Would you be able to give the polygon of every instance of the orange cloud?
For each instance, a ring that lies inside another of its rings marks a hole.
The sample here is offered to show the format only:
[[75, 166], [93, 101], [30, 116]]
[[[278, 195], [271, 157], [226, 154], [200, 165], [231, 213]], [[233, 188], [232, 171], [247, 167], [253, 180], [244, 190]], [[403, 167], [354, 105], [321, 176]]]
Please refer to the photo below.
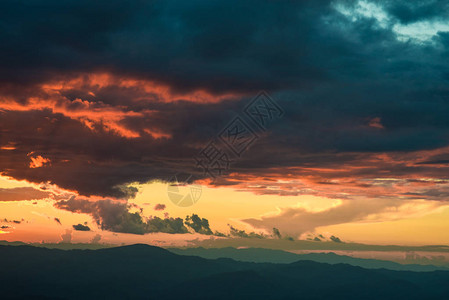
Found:
[[[100, 129], [112, 132], [126, 138], [137, 138], [141, 136], [141, 132], [128, 128], [124, 121], [128, 118], [135, 117], [152, 118], [155, 111], [148, 109], [134, 109], [131, 104], [148, 103], [167, 103], [179, 101], [186, 101], [198, 103], [216, 103], [228, 99], [234, 98], [238, 95], [230, 94], [214, 95], [202, 90], [195, 91], [187, 93], [175, 92], [169, 86], [146, 80], [142, 80], [119, 76], [107, 73], [91, 73], [78, 75], [49, 82], [36, 86], [32, 93], [23, 101], [17, 101], [16, 96], [6, 95], [0, 96], [0, 110], [13, 111], [46, 110], [64, 115], [80, 122], [93, 131]], [[155, 139], [170, 138], [171, 134], [167, 132], [162, 132], [159, 128], [150, 127], [140, 129]], [[120, 97], [124, 99], [116, 103], [108, 103], [107, 97]], [[72, 93], [77, 93], [85, 96], [73, 99], [66, 95]]]
[[186, 93], [174, 91], [170, 86], [152, 81], [120, 76], [108, 73], [86, 73], [69, 79], [57, 80], [43, 84], [42, 89], [49, 93], [54, 92], [58, 92], [75, 89], [83, 89], [87, 90], [89, 94], [95, 96], [100, 90], [112, 87], [125, 89], [132, 91], [140, 96], [133, 99], [127, 99], [135, 102], [142, 101], [152, 101], [156, 100], [160, 102], [173, 102], [182, 100], [200, 103], [216, 103], [226, 99], [234, 98], [239, 95], [228, 93], [229, 94], [214, 95], [204, 90], [198, 90]]
[[27, 155], [29, 156], [31, 161], [29, 165], [30, 168], [39, 168], [51, 163], [50, 159], [46, 158], [43, 157], [39, 155], [37, 156], [30, 156], [34, 153], [32, 152]]
[[386, 199], [400, 199], [405, 200], [422, 199], [442, 201], [446, 201], [449, 196], [449, 180], [447, 176], [449, 169], [449, 160], [442, 159], [449, 154], [449, 147], [431, 150], [416, 151], [405, 153], [401, 152], [379, 153], [355, 153], [346, 162], [342, 155], [336, 153], [333, 160], [323, 162], [316, 158], [317, 164], [313, 166], [291, 166], [262, 169], [259, 174], [256, 170], [245, 170], [245, 172], [234, 172], [215, 180], [202, 180], [201, 183], [212, 186], [231, 186], [238, 191], [250, 191], [259, 195], [279, 195], [283, 196], [310, 195], [338, 199]]

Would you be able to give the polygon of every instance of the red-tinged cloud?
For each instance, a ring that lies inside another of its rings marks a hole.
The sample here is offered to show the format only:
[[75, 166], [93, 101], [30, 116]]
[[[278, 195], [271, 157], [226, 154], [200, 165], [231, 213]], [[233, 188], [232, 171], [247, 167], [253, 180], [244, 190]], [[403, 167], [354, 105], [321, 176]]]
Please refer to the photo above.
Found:
[[32, 168], [37, 168], [42, 167], [51, 163], [51, 161], [50, 160], [39, 155], [34, 157], [31, 152], [27, 155], [29, 156], [31, 161], [30, 162], [29, 167]]
[[[308, 194], [341, 199], [396, 197], [405, 200], [416, 199], [446, 201], [449, 174], [449, 104], [446, 87], [449, 62], [446, 58], [449, 41], [447, 33], [437, 32], [430, 37], [432, 44], [408, 42], [390, 27], [379, 26], [375, 18], [347, 18], [329, 1], [250, 1], [165, 1], [158, 3], [115, 1], [100, 4], [82, 0], [71, 3], [46, 2], [45, 9], [38, 3], [0, 2], [0, 28], [6, 28], [0, 38], [0, 55], [7, 58], [0, 68], [0, 173], [18, 179], [57, 186], [83, 197], [126, 199], [135, 196], [137, 190], [128, 184], [168, 179], [178, 172], [193, 173], [203, 181], [261, 194], [294, 195]], [[223, 176], [214, 181], [197, 167], [194, 157], [211, 141], [216, 141], [222, 151], [229, 151], [217, 137], [237, 115], [257, 134], [256, 142], [239, 156], [231, 154], [232, 163]], [[259, 90], [267, 90], [285, 112], [282, 118], [262, 129], [245, 115], [244, 108]], [[424, 14], [412, 13], [410, 22], [427, 21], [444, 15], [446, 7], [442, 6]], [[378, 5], [392, 21], [407, 22], [390, 3], [381, 1]], [[414, 6], [411, 12], [421, 11], [418, 4], [406, 4]], [[29, 45], [40, 45], [32, 52]]]
[[[226, 100], [228, 95], [214, 96], [201, 91], [188, 94], [172, 94], [168, 88], [160, 88], [147, 82], [116, 77], [106, 74], [92, 74], [49, 84], [36, 85], [33, 91], [10, 91], [5, 95], [0, 97], [0, 125], [4, 133], [0, 142], [0, 156], [5, 157], [5, 164], [0, 165], [0, 172], [13, 177], [39, 183], [48, 182], [87, 196], [94, 195], [124, 198], [131, 197], [136, 191], [123, 186], [131, 182], [145, 182], [155, 179], [164, 180], [171, 177], [181, 165], [175, 160], [190, 160], [207, 137], [199, 130], [194, 132], [190, 122], [207, 123], [210, 119], [209, 113], [223, 119], [221, 110], [223, 101], [225, 107], [235, 105], [233, 100]], [[25, 151], [29, 165], [23, 165]], [[198, 120], [190, 119], [191, 115]], [[190, 134], [185, 129], [192, 130]], [[87, 100], [79, 99], [84, 96]]]
[[72, 77], [60, 79], [53, 79], [52, 81], [34, 85], [27, 90], [6, 88], [0, 86], [0, 91], [4, 91], [0, 98], [0, 110], [15, 111], [48, 110], [55, 114], [61, 114], [67, 117], [80, 122], [93, 131], [100, 129], [131, 139], [147, 135], [157, 138], [170, 138], [170, 132], [163, 132], [156, 123], [148, 123], [140, 128], [133, 128], [127, 124], [126, 120], [139, 119], [150, 119], [157, 114], [157, 103], [175, 103], [181, 101], [206, 104], [219, 102], [225, 99], [235, 99], [237, 95], [229, 94], [214, 95], [200, 90], [184, 93], [178, 93], [171, 90], [169, 86], [165, 86], [146, 80], [121, 77], [106, 73], [87, 73], [82, 75], [76, 74]]

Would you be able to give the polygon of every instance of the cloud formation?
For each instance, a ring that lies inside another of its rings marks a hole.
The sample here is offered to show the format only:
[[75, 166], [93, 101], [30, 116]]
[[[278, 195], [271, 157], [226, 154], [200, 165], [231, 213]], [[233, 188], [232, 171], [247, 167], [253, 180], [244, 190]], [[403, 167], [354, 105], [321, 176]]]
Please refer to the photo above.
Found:
[[61, 239], [60, 243], [71, 243], [72, 237], [72, 230], [68, 229], [66, 229], [65, 233], [61, 234]]
[[326, 209], [319, 211], [310, 211], [302, 207], [290, 207], [279, 209], [278, 213], [263, 216], [259, 219], [254, 218], [242, 220], [244, 222], [251, 225], [256, 228], [265, 230], [270, 232], [272, 228], [279, 228], [280, 231], [297, 236], [310, 232], [314, 232], [318, 227], [358, 222], [371, 222], [401, 219], [405, 217], [416, 217], [431, 211], [435, 211], [441, 207], [441, 202], [424, 201], [422, 200], [406, 201], [399, 199], [384, 197], [385, 198], [349, 200], [345, 200], [338, 204]]
[[165, 204], [157, 204], [154, 206], [154, 210], [159, 211], [165, 210], [166, 206]]
[[[73, 197], [67, 200], [61, 200], [55, 203], [55, 207], [76, 213], [82, 213], [91, 215], [96, 224], [103, 230], [122, 233], [143, 234], [148, 233], [159, 232], [175, 234], [176, 233], [188, 233], [187, 229], [184, 225], [183, 219], [179, 218], [173, 218], [169, 217], [162, 219], [158, 217], [153, 217], [145, 218], [138, 212], [131, 212], [131, 207], [126, 202], [122, 201], [108, 199], [92, 200]], [[75, 230], [81, 230], [90, 228], [81, 224], [73, 226]]]
[[31, 187], [18, 187], [16, 188], [0, 188], [0, 201], [14, 201], [35, 200], [44, 199], [49, 197], [51, 193], [44, 191], [39, 190]]
[[72, 225], [73, 229], [77, 231], [89, 231], [91, 230], [89, 226], [81, 224], [75, 224], [77, 225]]
[[[449, 29], [444, 26], [448, 6], [440, 1], [413, 2], [405, 1], [233, 1], [103, 1], [84, 1], [48, 2], [44, 5], [36, 2], [4, 1], [0, 4], [1, 56], [9, 58], [0, 68], [0, 174], [37, 183], [53, 184], [84, 197], [111, 198], [99, 202], [72, 200], [58, 202], [57, 207], [77, 212], [89, 213], [103, 229], [121, 232], [147, 232], [150, 225], [138, 215], [128, 212], [126, 204], [115, 199], [131, 199], [138, 191], [128, 183], [168, 179], [180, 171], [201, 175], [192, 158], [261, 90], [268, 90], [286, 114], [266, 132], [257, 131], [261, 138], [231, 166], [232, 172], [211, 184], [233, 186], [237, 189], [263, 194], [294, 195], [308, 194], [340, 199], [379, 198], [386, 194], [405, 200], [421, 199], [446, 201], [449, 189], [449, 102], [447, 97]], [[169, 231], [184, 231], [176, 219], [155, 219], [153, 226]], [[0, 199], [21, 199], [17, 192], [1, 190]], [[316, 226], [311, 218], [308, 227]]]

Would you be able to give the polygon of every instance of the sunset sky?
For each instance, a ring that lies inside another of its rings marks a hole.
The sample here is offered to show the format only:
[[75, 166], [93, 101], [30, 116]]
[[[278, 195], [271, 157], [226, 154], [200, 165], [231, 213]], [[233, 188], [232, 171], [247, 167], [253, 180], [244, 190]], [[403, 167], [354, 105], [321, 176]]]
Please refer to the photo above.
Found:
[[[449, 4], [439, 1], [226, 1], [84, 1], [7, 1], [0, 2], [0, 154], [0, 240], [32, 242], [100, 242], [117, 244], [142, 242], [159, 245], [212, 238], [201, 234], [175, 234], [150, 232], [139, 224], [155, 217], [167, 219], [196, 214], [208, 220], [213, 231], [228, 233], [230, 225], [248, 232], [271, 234], [273, 227], [296, 239], [334, 235], [347, 242], [408, 245], [449, 245]], [[200, 187], [201, 193], [192, 205], [181, 206], [174, 204], [170, 188], [176, 174], [187, 175], [189, 185], [180, 184], [181, 194], [190, 193], [190, 187]], [[221, 174], [216, 173], [217, 160], [206, 171], [199, 162], [212, 142], [219, 150], [224, 166]], [[243, 127], [247, 134], [233, 140], [229, 133]]]

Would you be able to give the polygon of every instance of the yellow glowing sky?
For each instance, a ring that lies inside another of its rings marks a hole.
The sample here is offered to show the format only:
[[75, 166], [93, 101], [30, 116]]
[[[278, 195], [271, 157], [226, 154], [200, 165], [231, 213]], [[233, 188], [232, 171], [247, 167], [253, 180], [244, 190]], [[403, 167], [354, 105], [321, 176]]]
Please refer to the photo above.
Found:
[[[129, 201], [143, 208], [143, 215], [163, 217], [165, 212], [174, 217], [183, 217], [195, 213], [209, 220], [212, 229], [226, 232], [229, 224], [245, 230], [254, 230], [249, 226], [239, 220], [249, 218], [257, 218], [263, 215], [276, 215], [281, 208], [292, 207], [302, 207], [310, 211], [322, 211], [341, 204], [341, 200], [309, 196], [293, 196], [257, 195], [250, 192], [235, 191], [231, 188], [219, 188], [203, 187], [201, 199], [194, 205], [189, 207], [178, 207], [171, 202], [167, 195], [167, 184], [157, 182], [134, 186], [139, 187], [139, 192], [136, 198]], [[0, 202], [0, 218], [11, 220], [24, 220], [21, 224], [1, 223], [13, 227], [8, 229], [3, 229], [0, 235], [0, 240], [34, 242], [59, 242], [68, 229], [71, 234], [73, 242], [89, 242], [97, 233], [102, 236], [101, 242], [118, 244], [142, 242], [162, 245], [174, 242], [179, 244], [186, 240], [205, 238], [199, 235], [181, 235], [153, 234], [139, 235], [115, 233], [100, 230], [88, 214], [77, 214], [55, 208], [51, 199], [34, 201], [18, 201]], [[335, 235], [346, 241], [374, 244], [418, 245], [431, 244], [449, 244], [449, 208], [445, 205], [427, 212], [424, 211], [421, 215], [412, 214], [399, 220], [389, 220], [372, 222], [364, 221], [316, 228], [315, 232], [331, 235]], [[0, 188], [10, 188], [30, 186], [38, 187], [29, 183], [0, 177]], [[85, 222], [92, 228], [91, 232], [72, 231], [72, 225]], [[152, 208], [157, 204], [166, 204], [165, 211], [156, 211]], [[62, 226], [54, 220], [55, 216], [61, 220]]]

